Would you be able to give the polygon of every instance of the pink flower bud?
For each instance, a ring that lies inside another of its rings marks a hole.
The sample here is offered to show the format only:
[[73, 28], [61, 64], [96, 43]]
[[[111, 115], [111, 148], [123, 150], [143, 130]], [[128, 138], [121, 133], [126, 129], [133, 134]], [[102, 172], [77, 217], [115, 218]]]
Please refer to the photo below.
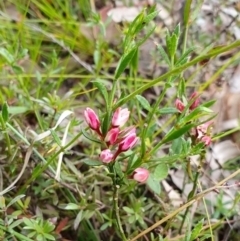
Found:
[[120, 152], [124, 152], [127, 151], [135, 146], [139, 138], [136, 135], [136, 133], [132, 133], [128, 135], [126, 135], [126, 137], [120, 142], [118, 150], [119, 154]]
[[149, 171], [147, 169], [143, 168], [140, 167], [140, 168], [135, 169], [133, 175], [133, 179], [141, 183], [142, 183], [146, 182], [149, 176]]
[[112, 120], [112, 126], [117, 127], [121, 127], [126, 123], [129, 118], [130, 112], [127, 108], [121, 109], [120, 107], [114, 112]]
[[106, 149], [102, 151], [100, 155], [100, 160], [104, 163], [110, 163], [113, 159], [113, 153], [112, 155], [111, 150], [107, 149]]
[[176, 98], [175, 104], [176, 108], [181, 112], [183, 111], [185, 107], [181, 100], [177, 99]]
[[114, 128], [113, 128], [109, 130], [105, 138], [105, 140], [106, 142], [111, 144], [112, 145], [116, 143], [114, 142], [116, 142], [120, 131], [118, 127]]
[[207, 136], [203, 136], [201, 139], [201, 143], [202, 142], [206, 145], [204, 146], [209, 146], [211, 143], [211, 137]]
[[98, 117], [94, 111], [90, 108], [86, 108], [86, 110], [84, 112], [84, 116], [87, 123], [91, 129], [98, 131], [100, 127], [100, 122]]
[[197, 106], [198, 108], [198, 106], [200, 102], [200, 98], [198, 96], [196, 99], [194, 98], [199, 94], [196, 92], [194, 92], [190, 97], [190, 99], [189, 100], [195, 99], [191, 106], [188, 108], [191, 110], [195, 109]]

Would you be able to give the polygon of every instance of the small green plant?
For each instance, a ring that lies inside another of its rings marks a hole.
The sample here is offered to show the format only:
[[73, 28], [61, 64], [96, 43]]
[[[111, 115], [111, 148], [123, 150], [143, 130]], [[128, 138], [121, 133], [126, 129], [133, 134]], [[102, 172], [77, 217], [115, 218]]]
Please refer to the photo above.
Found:
[[24, 225], [23, 229], [26, 231], [26, 236], [30, 238], [35, 238], [33, 239], [39, 241], [56, 240], [56, 238], [52, 235], [55, 228], [55, 225], [52, 223], [50, 221], [37, 218], [38, 219], [29, 219], [24, 217], [23, 219]]
[[[195, 39], [189, 39], [193, 24], [204, 1], [185, 1], [183, 21], [166, 29], [161, 28], [162, 24], [157, 24], [159, 12], [154, 5], [142, 9], [134, 20], [117, 26], [120, 45], [116, 46], [108, 42], [107, 35], [108, 27], [112, 24], [110, 15], [104, 22], [103, 11], [95, 10], [94, 1], [75, 0], [69, 1], [30, 0], [27, 4], [20, 0], [10, 1], [16, 8], [16, 14], [5, 14], [9, 4], [0, 3], [1, 13], [4, 23], [0, 29], [1, 42], [0, 51], [0, 106], [0, 240], [13, 241], [57, 240], [61, 239], [85, 241], [116, 240], [131, 241], [148, 239], [152, 241], [167, 240], [191, 241], [198, 240], [214, 240], [215, 230], [223, 224], [223, 219], [236, 214], [236, 208], [239, 198], [239, 192], [234, 195], [230, 212], [226, 206], [221, 189], [237, 188], [239, 184], [226, 185], [227, 181], [238, 175], [240, 170], [230, 169], [233, 173], [223, 180], [208, 187], [201, 184], [201, 178], [206, 170], [206, 152], [215, 140], [227, 134], [222, 132], [218, 137], [212, 133], [216, 114], [210, 109], [216, 101], [212, 100], [201, 101], [201, 92], [229, 66], [238, 63], [240, 54], [231, 51], [240, 46], [238, 41], [214, 47], [215, 41], [210, 47], [203, 44], [213, 41], [207, 38], [202, 45]], [[163, 69], [160, 76], [153, 78], [143, 76], [139, 73], [142, 46], [149, 40], [155, 51], [154, 55], [161, 63], [157, 68]], [[205, 64], [226, 52], [232, 53], [233, 57], [216, 72], [207, 83], [197, 85], [191, 82], [197, 74], [205, 71]], [[169, 178], [177, 170], [182, 170], [184, 183], [180, 194], [175, 190], [174, 185], [167, 189], [173, 181]], [[210, 192], [217, 196], [215, 205], [204, 197]], [[197, 212], [190, 211], [194, 203], [198, 203]], [[191, 183], [190, 192], [185, 196], [185, 187]], [[158, 90], [153, 99], [149, 98], [154, 88]], [[91, 29], [95, 38], [87, 37]], [[88, 34], [84, 36], [83, 26], [87, 28]], [[198, 157], [196, 161], [192, 161], [192, 156]], [[218, 219], [218, 223], [213, 223], [213, 219]], [[209, 213], [209, 204], [213, 211]], [[173, 203], [176, 198], [179, 204]]]

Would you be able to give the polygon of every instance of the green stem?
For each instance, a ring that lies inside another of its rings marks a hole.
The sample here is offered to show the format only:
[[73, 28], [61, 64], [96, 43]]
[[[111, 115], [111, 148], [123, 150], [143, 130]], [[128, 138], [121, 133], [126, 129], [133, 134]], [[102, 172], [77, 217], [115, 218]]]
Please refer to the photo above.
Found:
[[117, 81], [116, 79], [113, 80], [112, 89], [109, 96], [108, 111], [112, 110], [112, 108], [114, 101], [114, 96], [116, 91]]
[[183, 39], [183, 43], [182, 54], [184, 54], [186, 50], [187, 45], [187, 41], [188, 31], [189, 26], [187, 23], [184, 28]]
[[183, 65], [168, 72], [146, 84], [141, 86], [140, 88], [132, 92], [132, 93], [118, 101], [113, 107], [114, 109], [121, 106], [125, 103], [127, 102], [137, 95], [150, 88], [157, 84], [165, 79], [169, 78], [170, 76], [178, 74], [189, 67], [194, 65], [204, 60], [209, 59], [212, 57], [214, 57], [220, 54], [228, 51], [240, 46], [240, 40], [238, 40], [231, 44], [225, 47], [224, 47], [209, 51], [209, 53], [201, 56], [199, 56]]
[[124, 233], [122, 226], [120, 217], [119, 213], [118, 198], [118, 193], [120, 186], [114, 183], [113, 186], [113, 208], [116, 219], [116, 223], [117, 223], [118, 230], [120, 233], [121, 237], [123, 241], [127, 241], [127, 239]]
[[[157, 101], [154, 106], [151, 112], [150, 113], [148, 120], [145, 122], [149, 124], [146, 126], [148, 127], [144, 128], [142, 138], [141, 153], [141, 157], [143, 158], [145, 154], [145, 138], [148, 131], [150, 125], [152, 121], [154, 115], [156, 111], [156, 109], [157, 109], [165, 94], [168, 88], [168, 85], [165, 85], [163, 90]], [[160, 147], [159, 145], [158, 148]]]
[[[188, 196], [188, 201], [191, 200], [195, 193], [196, 192], [199, 175], [199, 172], [197, 172], [195, 176], [193, 188], [191, 192], [190, 193], [189, 198]], [[188, 212], [190, 208], [190, 207], [191, 206], [187, 207], [184, 214], [183, 219], [181, 223], [181, 225], [179, 229], [179, 234], [181, 234], [183, 226], [185, 222]]]
[[8, 150], [8, 154], [10, 155], [12, 154], [11, 149], [11, 144], [9, 136], [7, 132], [6, 124], [5, 123], [1, 114], [0, 115], [0, 122], [2, 126], [3, 131], [6, 141]]

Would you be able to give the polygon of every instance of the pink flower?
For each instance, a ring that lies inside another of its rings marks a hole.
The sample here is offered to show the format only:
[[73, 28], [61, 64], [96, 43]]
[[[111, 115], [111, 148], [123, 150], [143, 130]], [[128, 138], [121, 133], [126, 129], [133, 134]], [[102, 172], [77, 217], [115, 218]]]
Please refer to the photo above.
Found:
[[202, 142], [206, 145], [204, 146], [209, 146], [211, 143], [211, 137], [207, 136], [203, 136], [201, 139], [201, 143]]
[[111, 150], [107, 149], [106, 149], [102, 151], [100, 155], [100, 160], [104, 163], [110, 163], [113, 159], [113, 153], [112, 155]]
[[201, 138], [207, 134], [209, 134], [211, 125], [213, 124], [213, 121], [209, 121], [205, 123], [196, 127], [196, 132], [197, 138], [201, 139]]
[[194, 98], [199, 94], [196, 92], [195, 92], [190, 96], [190, 100], [189, 98], [190, 102], [193, 98], [194, 99], [196, 100], [194, 101], [190, 107], [188, 108], [191, 110], [195, 109], [197, 106], [198, 108], [198, 106], [200, 102], [200, 98], [198, 96], [196, 99]]
[[185, 107], [181, 100], [177, 98], [175, 102], [175, 105], [177, 109], [181, 112], [183, 111]]
[[111, 144], [112, 145], [116, 142], [119, 134], [119, 130], [120, 131], [118, 127], [114, 128], [113, 128], [109, 130], [105, 138], [105, 140], [106, 142]]
[[86, 121], [90, 128], [94, 130], [99, 131], [100, 126], [100, 122], [98, 117], [94, 111], [90, 108], [86, 108], [86, 110], [84, 112], [84, 116]]
[[121, 141], [129, 135], [133, 133], [137, 134], [136, 133], [136, 128], [133, 126], [129, 126], [131, 127], [128, 127], [124, 129], [119, 133], [120, 137], [120, 141]]
[[127, 108], [121, 109], [120, 107], [114, 112], [112, 120], [112, 126], [116, 127], [120, 127], [122, 126], [126, 123], [129, 118], [130, 112]]
[[143, 168], [140, 167], [140, 168], [135, 169], [133, 173], [133, 179], [141, 183], [142, 183], [146, 182], [149, 176], [149, 171], [147, 169]]
[[135, 146], [139, 138], [136, 135], [136, 133], [131, 133], [127, 135], [126, 136], [121, 142], [120, 142], [118, 150], [118, 153], [127, 151]]

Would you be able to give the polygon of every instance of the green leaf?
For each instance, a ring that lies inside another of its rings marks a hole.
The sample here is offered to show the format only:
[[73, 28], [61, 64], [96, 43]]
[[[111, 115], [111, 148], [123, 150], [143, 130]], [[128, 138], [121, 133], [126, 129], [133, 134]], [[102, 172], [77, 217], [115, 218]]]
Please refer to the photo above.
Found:
[[143, 108], [149, 111], [151, 108], [151, 107], [147, 99], [144, 97], [140, 95], [136, 95], [136, 97], [140, 104]]
[[8, 110], [9, 114], [21, 114], [26, 112], [30, 109], [24, 106], [10, 106], [9, 108], [8, 106]]
[[106, 87], [103, 83], [100, 82], [102, 81], [97, 80], [95, 81], [93, 81], [93, 85], [97, 88], [98, 88], [98, 89], [103, 96], [106, 104], [108, 105], [108, 93]]
[[104, 164], [100, 161], [96, 160], [85, 159], [83, 162], [88, 165], [91, 166], [99, 166]]
[[135, 47], [128, 52], [128, 53], [123, 55], [120, 60], [116, 69], [115, 74], [115, 79], [117, 80], [126, 68], [129, 63], [135, 54], [137, 50], [137, 48]]
[[120, 163], [117, 161], [115, 161], [114, 168], [116, 172], [117, 175], [121, 178], [125, 177], [124, 176], [124, 172], [123, 174], [122, 169]]
[[11, 64], [14, 62], [14, 58], [12, 54], [10, 54], [8, 50], [4, 48], [0, 48], [0, 55], [4, 57], [10, 65]]
[[160, 158], [156, 159], [152, 159], [148, 161], [150, 162], [157, 163], [155, 162], [162, 163], [169, 163], [176, 162], [174, 161], [179, 159], [179, 155], [173, 155], [171, 156], [167, 156]]
[[216, 100], [211, 100], [209, 101], [204, 103], [200, 106], [209, 107], [210, 107], [215, 104]]
[[189, 153], [190, 146], [191, 148], [191, 143], [192, 143], [191, 139], [188, 139], [186, 142], [183, 138], [182, 147], [183, 147], [182, 152], [185, 156], [186, 155]]
[[74, 229], [76, 229], [80, 226], [79, 225], [83, 218], [83, 210], [80, 210], [77, 215], [74, 221]]
[[62, 146], [61, 141], [59, 137], [56, 132], [52, 129], [50, 129], [51, 134], [54, 140], [58, 145], [60, 148]]
[[145, 17], [143, 20], [144, 23], [147, 24], [151, 21], [158, 15], [159, 11], [157, 10], [153, 12]]
[[166, 164], [162, 163], [162, 164], [157, 165], [154, 171], [153, 176], [154, 174], [154, 179], [158, 181], [165, 179], [168, 175], [168, 166]]
[[43, 234], [46, 239], [55, 241], [56, 239], [54, 236], [47, 233], [43, 233]]
[[213, 112], [212, 110], [205, 107], [201, 105], [202, 106], [199, 106], [195, 109], [188, 115], [186, 116], [182, 119], [181, 120], [179, 124], [184, 124], [189, 122], [200, 118], [200, 116], [203, 116]]
[[[17, 220], [12, 223], [10, 223], [12, 224], [8, 226], [9, 230], [11, 230], [15, 228], [15, 227], [19, 227], [20, 225], [23, 221], [22, 219], [18, 220]], [[19, 213], [18, 217], [20, 215]]]
[[107, 112], [101, 125], [102, 133], [104, 137], [107, 133], [109, 129], [112, 115], [112, 112]]
[[157, 44], [157, 48], [159, 51], [164, 60], [168, 65], [169, 66], [171, 66], [171, 63], [169, 58], [167, 54], [161, 45]]
[[130, 214], [134, 214], [135, 213], [134, 210], [126, 206], [124, 206], [123, 209], [124, 211]]
[[123, 45], [125, 51], [128, 47], [129, 48], [131, 42], [134, 37], [134, 35], [144, 27], [144, 25], [142, 24], [144, 16], [144, 12], [142, 10], [139, 14], [133, 21], [129, 26], [128, 29], [128, 31], [124, 40]]
[[194, 6], [194, 9], [192, 13], [191, 14], [191, 22], [192, 22], [199, 16], [199, 12], [201, 11], [202, 6], [204, 2], [204, 0], [199, 0], [198, 2], [197, 0], [197, 5]]
[[192, 0], [186, 0], [185, 4], [184, 13], [184, 26], [186, 27], [189, 23], [189, 18], [191, 11], [191, 6]]
[[179, 66], [183, 64], [189, 55], [191, 53], [197, 48], [195, 47], [190, 47], [190, 48], [186, 50], [180, 58], [176, 61], [175, 66]]
[[100, 228], [101, 231], [103, 231], [109, 227], [111, 227], [111, 223], [109, 222], [107, 222], [103, 224]]
[[161, 189], [160, 182], [157, 180], [155, 180], [152, 173], [151, 172], [148, 178], [147, 183], [147, 184], [152, 191], [158, 195], [160, 195], [161, 191]]
[[91, 141], [96, 143], [101, 144], [101, 141], [88, 134], [84, 129], [82, 129], [82, 133], [85, 137], [86, 138]]
[[183, 143], [184, 139], [181, 137], [179, 138], [178, 138], [174, 140], [173, 140], [170, 150], [171, 150], [171, 154], [181, 154], [183, 147]]
[[138, 69], [139, 52], [138, 49], [137, 50], [132, 58], [130, 62], [130, 67], [135, 77], [137, 75]]
[[[29, 218], [23, 217], [23, 221], [25, 225], [29, 228], [33, 228], [35, 225], [33, 223]], [[25, 228], [25, 227], [24, 226], [24, 228]]]
[[192, 128], [196, 126], [193, 124], [189, 124], [187, 125], [186, 125], [178, 129], [175, 129], [175, 128], [168, 133], [165, 137], [162, 142], [165, 143], [175, 139], [183, 135], [187, 132]]
[[201, 231], [203, 226], [203, 220], [204, 222], [203, 218], [194, 228], [191, 234], [190, 241], [194, 241], [197, 237], [198, 238], [199, 235]]
[[210, 234], [205, 234], [204, 236], [203, 234], [203, 238], [202, 236], [199, 241], [203, 241], [212, 237], [212, 235]]
[[173, 32], [175, 33], [173, 34], [177, 34], [176, 35], [179, 39], [180, 33], [180, 23], [178, 23]]
[[68, 203], [67, 206], [66, 204], [64, 208], [63, 206], [63, 209], [68, 210], [79, 210], [80, 209], [79, 205], [78, 205], [74, 203]]
[[12, 68], [14, 72], [14, 73], [18, 74], [22, 74], [24, 71], [22, 67], [17, 65], [13, 65]]
[[170, 56], [173, 58], [176, 52], [178, 44], [178, 39], [179, 39], [177, 35], [173, 33], [171, 37], [171, 42], [169, 50]]
[[8, 203], [7, 208], [9, 207], [20, 199], [26, 196], [23, 194], [21, 195], [19, 195], [14, 198]]
[[47, 219], [44, 223], [43, 230], [44, 228], [44, 232], [48, 233], [52, 232], [55, 228], [55, 225], [51, 222], [48, 220]]
[[179, 67], [187, 63], [188, 62], [188, 58], [187, 57], [183, 59], [181, 59], [180, 63], [179, 61], [177, 65], [175, 62], [175, 67]]
[[179, 112], [176, 108], [172, 107], [163, 107], [165, 108], [161, 108], [161, 109], [157, 111], [157, 113], [162, 114], [172, 114], [179, 113]]
[[149, 39], [150, 36], [154, 31], [156, 27], [155, 24], [144, 36], [144, 38], [140, 40], [136, 43], [137, 48], [138, 47], [144, 43], [147, 39]]
[[9, 117], [8, 106], [9, 105], [5, 102], [2, 107], [2, 111], [1, 115], [2, 113], [2, 117], [5, 123], [6, 122], [7, 122]]

